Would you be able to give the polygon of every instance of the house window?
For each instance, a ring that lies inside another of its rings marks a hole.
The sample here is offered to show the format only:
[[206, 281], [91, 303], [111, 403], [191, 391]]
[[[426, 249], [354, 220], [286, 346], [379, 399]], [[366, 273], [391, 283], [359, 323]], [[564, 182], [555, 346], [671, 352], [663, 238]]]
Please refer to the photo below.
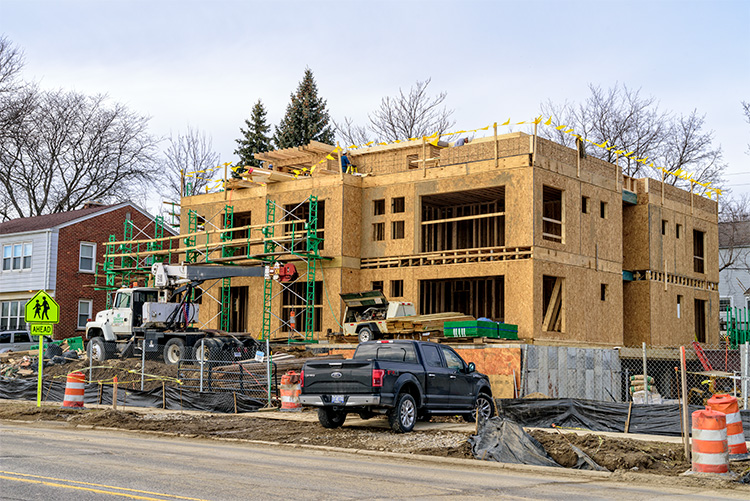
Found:
[[372, 284], [372, 290], [383, 291], [384, 289], [384, 282], [382, 281], [373, 281]]
[[681, 295], [677, 295], [677, 318], [680, 319], [681, 317], [681, 309], [683, 296]]
[[82, 242], [80, 243], [79, 260], [79, 272], [91, 273], [95, 273], [95, 266], [96, 244], [92, 243]]
[[3, 246], [3, 256], [2, 271], [12, 271], [29, 270], [31, 269], [32, 247], [32, 243], [28, 242], [16, 243]]
[[602, 301], [606, 301], [607, 299], [608, 285], [606, 284], [600, 284], [600, 300]]
[[404, 232], [405, 225], [405, 221], [392, 221], [392, 239], [404, 239], [405, 230]]
[[695, 230], [693, 232], [694, 261], [694, 271], [697, 273], [704, 273], [705, 267], [704, 242], [704, 232]]
[[78, 305], [78, 313], [77, 330], [83, 330], [86, 328], [86, 324], [91, 317], [92, 307], [92, 300], [79, 300]]
[[378, 216], [376, 215], [381, 215], [385, 214], [385, 199], [379, 199], [373, 201], [373, 215]]
[[667, 229], [668, 221], [663, 219], [661, 222], [661, 231], [662, 235], [666, 235], [667, 231]]
[[600, 217], [605, 220], [608, 216], [607, 212], [608, 208], [608, 206], [607, 202], [601, 201], [600, 204]]
[[581, 205], [582, 209], [582, 213], [586, 214], [589, 213], [589, 197], [587, 197], [583, 196]]
[[403, 280], [392, 280], [391, 283], [391, 297], [403, 297]]
[[682, 225], [680, 224], [676, 224], [676, 232], [675, 234], [677, 239], [679, 239], [681, 235]]
[[720, 297], [719, 302], [720, 330], [724, 331], [727, 330], [727, 321], [733, 302], [733, 297], [729, 296], [727, 297]]
[[0, 303], [0, 331], [5, 330], [10, 330], [23, 329], [27, 326], [24, 319], [26, 300], [20, 301], [7, 301]]
[[403, 197], [395, 197], [397, 198], [392, 198], [392, 213], [401, 213], [405, 212], [405, 198]]
[[562, 201], [562, 191], [548, 186], [543, 186], [543, 212], [542, 217], [543, 225], [543, 239], [561, 243], [563, 242], [563, 224]]
[[373, 223], [373, 241], [381, 241], [385, 239], [385, 222]]

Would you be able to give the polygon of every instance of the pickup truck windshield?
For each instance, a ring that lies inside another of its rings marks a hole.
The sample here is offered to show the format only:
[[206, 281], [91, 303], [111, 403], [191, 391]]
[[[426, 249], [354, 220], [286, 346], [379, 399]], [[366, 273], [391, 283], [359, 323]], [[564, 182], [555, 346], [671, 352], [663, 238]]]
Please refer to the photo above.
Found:
[[415, 363], [417, 362], [416, 354], [414, 346], [410, 344], [363, 344], [358, 347], [353, 357], [355, 359], [377, 360], [386, 361], [395, 361]]

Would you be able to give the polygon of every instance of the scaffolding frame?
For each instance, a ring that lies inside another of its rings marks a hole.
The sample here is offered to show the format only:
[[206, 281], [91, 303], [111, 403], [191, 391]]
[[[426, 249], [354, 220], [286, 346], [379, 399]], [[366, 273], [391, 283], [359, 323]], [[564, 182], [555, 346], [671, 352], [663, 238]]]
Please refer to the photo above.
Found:
[[[111, 235], [105, 245], [105, 256], [102, 268], [107, 284], [102, 286], [95, 284], [95, 289], [111, 291], [130, 284], [130, 280], [149, 280], [151, 266], [155, 261], [171, 262], [174, 255], [184, 256], [184, 263], [225, 265], [254, 264], [265, 266], [263, 293], [263, 315], [260, 339], [269, 339], [280, 330], [288, 328], [287, 342], [314, 342], [315, 279], [318, 259], [327, 259], [319, 255], [319, 248], [323, 239], [318, 236], [318, 198], [312, 195], [288, 210], [271, 200], [266, 200], [266, 223], [234, 227], [234, 207], [226, 204], [222, 210], [206, 219], [193, 209], [188, 209], [188, 233], [164, 237], [164, 218], [156, 217], [153, 238], [135, 239], [135, 234], [151, 237], [145, 231], [136, 227], [130, 220], [126, 221], [123, 240], [117, 241], [115, 235]], [[298, 331], [289, 318], [283, 318], [283, 306], [279, 305], [280, 315], [274, 312], [275, 300], [286, 293], [299, 298], [305, 317], [303, 329]], [[202, 294], [219, 303], [220, 330], [228, 331], [231, 323], [231, 278], [221, 279], [219, 299], [206, 292]], [[298, 263], [306, 269], [294, 280], [285, 283], [274, 279], [274, 272], [283, 263]], [[309, 203], [306, 219], [295, 216], [294, 211]], [[304, 281], [304, 295], [297, 294], [292, 287]], [[235, 232], [247, 230], [247, 237], [234, 238]], [[252, 247], [262, 245], [262, 253], [252, 253]], [[107, 294], [107, 308], [111, 308], [111, 295]], [[235, 251], [240, 247], [247, 249], [242, 254]], [[278, 326], [274, 329], [271, 322], [278, 319]], [[260, 238], [253, 238], [253, 232], [260, 234]], [[280, 284], [274, 292], [274, 281]], [[213, 221], [221, 220], [220, 226]]]

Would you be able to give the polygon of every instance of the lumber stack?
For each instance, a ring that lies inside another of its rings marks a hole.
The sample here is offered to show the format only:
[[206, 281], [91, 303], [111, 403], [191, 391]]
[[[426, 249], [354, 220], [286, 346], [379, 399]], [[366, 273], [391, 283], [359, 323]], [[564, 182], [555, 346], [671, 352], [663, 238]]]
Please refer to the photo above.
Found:
[[474, 320], [474, 317], [458, 312], [445, 312], [443, 313], [405, 317], [397, 317], [386, 320], [388, 333], [397, 334], [415, 332], [442, 332], [444, 322], [449, 321]]

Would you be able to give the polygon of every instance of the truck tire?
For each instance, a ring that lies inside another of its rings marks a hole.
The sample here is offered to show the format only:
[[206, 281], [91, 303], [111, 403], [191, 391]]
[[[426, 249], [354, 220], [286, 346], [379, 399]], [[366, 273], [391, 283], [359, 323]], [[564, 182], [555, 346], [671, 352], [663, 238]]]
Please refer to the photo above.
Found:
[[[220, 343], [218, 340], [210, 338], [206, 338], [197, 341], [193, 346], [193, 359], [197, 361], [198, 363], [218, 360], [218, 355], [220, 351]], [[200, 345], [203, 341], [203, 346]]]
[[465, 420], [472, 423], [476, 422], [476, 414], [479, 410], [479, 418], [480, 422], [484, 422], [494, 416], [494, 406], [491, 397], [485, 393], [480, 393], [477, 397], [474, 408], [470, 414], [465, 414], [464, 417]]
[[97, 362], [103, 362], [109, 358], [109, 353], [106, 348], [106, 344], [104, 340], [100, 337], [94, 337], [88, 342], [87, 352], [90, 359]]
[[407, 393], [403, 393], [398, 396], [396, 406], [388, 412], [388, 416], [389, 424], [392, 430], [397, 433], [404, 433], [412, 431], [417, 419], [417, 412], [416, 403], [413, 397]]
[[186, 357], [186, 353], [184, 341], [180, 338], [172, 338], [165, 344], [163, 351], [163, 356], [165, 364], [170, 365], [176, 365]]
[[342, 426], [346, 418], [346, 413], [341, 411], [337, 411], [331, 408], [322, 407], [318, 409], [318, 418], [320, 423], [324, 428], [333, 429]]
[[359, 342], [362, 343], [375, 340], [375, 336], [370, 328], [366, 327], [364, 327], [359, 331], [358, 336]]

